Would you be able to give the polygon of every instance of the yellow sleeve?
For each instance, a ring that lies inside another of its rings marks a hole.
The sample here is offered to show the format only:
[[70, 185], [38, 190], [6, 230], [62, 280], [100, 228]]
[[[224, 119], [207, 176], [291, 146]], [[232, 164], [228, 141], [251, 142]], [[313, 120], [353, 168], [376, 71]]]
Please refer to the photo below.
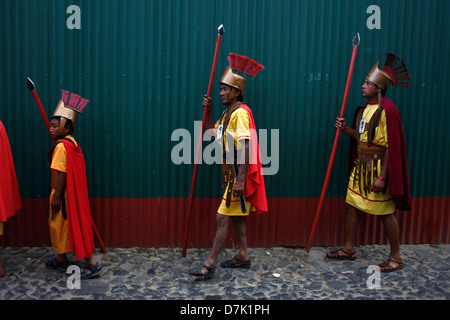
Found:
[[238, 141], [242, 139], [251, 139], [251, 134], [249, 124], [249, 116], [247, 112], [243, 109], [238, 109], [232, 114], [235, 114], [234, 128], [236, 133], [236, 140]]
[[63, 143], [59, 143], [55, 148], [52, 156], [51, 169], [54, 170], [66, 173], [67, 169], [67, 160], [66, 151]]

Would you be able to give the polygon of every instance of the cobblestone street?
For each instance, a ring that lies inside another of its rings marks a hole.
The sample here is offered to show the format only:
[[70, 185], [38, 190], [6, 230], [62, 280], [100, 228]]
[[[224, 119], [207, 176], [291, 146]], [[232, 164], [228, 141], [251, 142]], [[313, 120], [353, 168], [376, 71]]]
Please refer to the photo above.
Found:
[[[46, 260], [54, 256], [54, 249], [46, 247], [0, 248], [0, 256], [7, 275], [0, 279], [0, 299], [5, 300], [223, 300], [398, 300], [450, 300], [449, 280], [450, 274], [450, 245], [401, 245], [405, 268], [392, 273], [380, 273], [379, 288], [369, 289], [376, 284], [374, 277], [378, 275], [367, 267], [379, 264], [388, 257], [389, 246], [358, 246], [356, 261], [329, 260], [324, 255], [333, 248], [313, 247], [308, 254], [304, 248], [250, 248], [251, 269], [224, 269], [218, 266], [214, 278], [204, 281], [195, 281], [195, 277], [189, 275], [185, 272], [200, 265], [210, 249], [188, 249], [186, 257], [182, 257], [180, 248], [108, 248], [107, 254], [96, 251], [95, 258], [102, 263], [104, 271], [99, 277], [81, 281], [81, 289], [68, 289], [69, 274], [45, 267]], [[234, 256], [232, 249], [224, 249], [219, 256], [219, 263]], [[79, 261], [69, 254], [70, 260], [80, 265], [85, 261]]]

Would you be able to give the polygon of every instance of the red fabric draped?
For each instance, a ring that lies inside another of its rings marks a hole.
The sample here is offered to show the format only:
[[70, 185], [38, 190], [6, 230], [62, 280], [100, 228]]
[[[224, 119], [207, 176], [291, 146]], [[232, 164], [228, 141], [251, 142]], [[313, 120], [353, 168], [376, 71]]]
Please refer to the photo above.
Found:
[[8, 218], [12, 216], [22, 207], [16, 173], [13, 160], [8, 137], [5, 128], [0, 120], [0, 222], [4, 222]]
[[267, 200], [266, 195], [264, 181], [264, 177], [262, 173], [262, 167], [258, 139], [254, 119], [251, 111], [249, 107], [243, 104], [240, 108], [246, 110], [249, 116], [249, 125], [251, 132], [251, 147], [250, 164], [248, 168], [246, 184], [244, 194], [245, 198], [256, 207], [256, 212], [252, 213], [260, 214], [268, 212]]
[[86, 167], [81, 148], [68, 141], [61, 140], [64, 144], [66, 150], [67, 158], [66, 191], [67, 196], [66, 201], [69, 232], [70, 248], [76, 255], [77, 260], [92, 256], [92, 253], [95, 248], [93, 234], [93, 225], [90, 212], [86, 174]]

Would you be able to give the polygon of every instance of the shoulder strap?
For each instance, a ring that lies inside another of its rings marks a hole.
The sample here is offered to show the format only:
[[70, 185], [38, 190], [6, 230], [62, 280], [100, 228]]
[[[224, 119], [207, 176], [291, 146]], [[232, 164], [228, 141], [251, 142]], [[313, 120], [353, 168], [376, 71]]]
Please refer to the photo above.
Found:
[[367, 130], [369, 146], [371, 145], [371, 143], [375, 136], [375, 130], [379, 125], [383, 109], [380, 105], [371, 118], [370, 123], [369, 121]]
[[[238, 102], [226, 112], [225, 111], [221, 118], [222, 121], [224, 114], [225, 116], [225, 118], [223, 122], [223, 129], [222, 131], [224, 136], [226, 133], [226, 131], [230, 121], [232, 113], [236, 110], [243, 104], [242, 102]], [[225, 153], [225, 145], [223, 142], [223, 153]], [[229, 143], [228, 140], [227, 143]]]
[[[368, 136], [367, 135], [369, 145], [370, 145], [372, 140], [374, 139], [376, 126], [377, 127], [378, 127], [383, 109], [382, 107], [378, 107], [378, 108], [373, 115], [368, 123], [367, 122], [366, 128]], [[358, 130], [359, 125], [362, 118], [363, 114], [365, 108], [361, 108], [357, 114], [356, 117], [356, 129]], [[357, 134], [357, 139], [359, 144], [360, 135], [358, 134]]]

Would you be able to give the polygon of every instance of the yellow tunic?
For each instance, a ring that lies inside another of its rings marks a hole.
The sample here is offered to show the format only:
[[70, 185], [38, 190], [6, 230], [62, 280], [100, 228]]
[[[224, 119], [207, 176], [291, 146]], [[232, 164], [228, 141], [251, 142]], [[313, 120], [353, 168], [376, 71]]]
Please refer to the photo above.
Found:
[[3, 234], [3, 222], [0, 222], [0, 236], [4, 235]]
[[[238, 151], [242, 149], [242, 144], [238, 141], [244, 139], [251, 140], [251, 133], [249, 123], [249, 117], [247, 111], [241, 108], [237, 108], [231, 115], [226, 134], [223, 137], [223, 142], [225, 145], [226, 152], [230, 151], [227, 141], [227, 137], [232, 138], [234, 142], [234, 150]], [[242, 213], [240, 205], [239, 197], [231, 196], [231, 204], [227, 209], [226, 204], [226, 197], [228, 186], [224, 192], [221, 203], [218, 209], [219, 214], [230, 216], [245, 216], [249, 215], [249, 212], [256, 210], [250, 202], [246, 201], [247, 209], [247, 213]], [[223, 117], [222, 121], [219, 120], [215, 125], [216, 130], [224, 121], [225, 117]]]
[[[48, 220], [51, 240], [53, 248], [60, 254], [66, 253], [70, 251], [69, 235], [68, 230], [68, 220], [63, 218], [62, 209], [57, 213], [52, 214], [51, 204], [54, 194], [56, 190], [53, 185], [49, 201], [49, 216]], [[67, 172], [67, 159], [66, 150], [63, 143], [58, 143], [53, 152], [51, 166], [50, 166], [53, 175], [56, 172]], [[73, 137], [69, 135], [65, 137], [71, 140], [76, 144], [77, 144]], [[64, 190], [65, 195], [66, 197], [66, 190]]]
[[[363, 196], [360, 192], [359, 184], [363, 178], [356, 179], [355, 184], [354, 183], [356, 167], [352, 171], [349, 182], [346, 199], [347, 203], [360, 210], [367, 213], [377, 215], [387, 215], [395, 212], [395, 204], [390, 193], [388, 184], [387, 184], [385, 193], [366, 192]], [[388, 142], [386, 119], [385, 111], [383, 109], [380, 120], [379, 125], [375, 130], [375, 136], [371, 143], [387, 148]], [[363, 111], [363, 117], [368, 123], [378, 108], [378, 104], [368, 104]], [[368, 142], [367, 129], [364, 133], [360, 134], [360, 142]], [[381, 159], [377, 161], [378, 172], [381, 172]]]

